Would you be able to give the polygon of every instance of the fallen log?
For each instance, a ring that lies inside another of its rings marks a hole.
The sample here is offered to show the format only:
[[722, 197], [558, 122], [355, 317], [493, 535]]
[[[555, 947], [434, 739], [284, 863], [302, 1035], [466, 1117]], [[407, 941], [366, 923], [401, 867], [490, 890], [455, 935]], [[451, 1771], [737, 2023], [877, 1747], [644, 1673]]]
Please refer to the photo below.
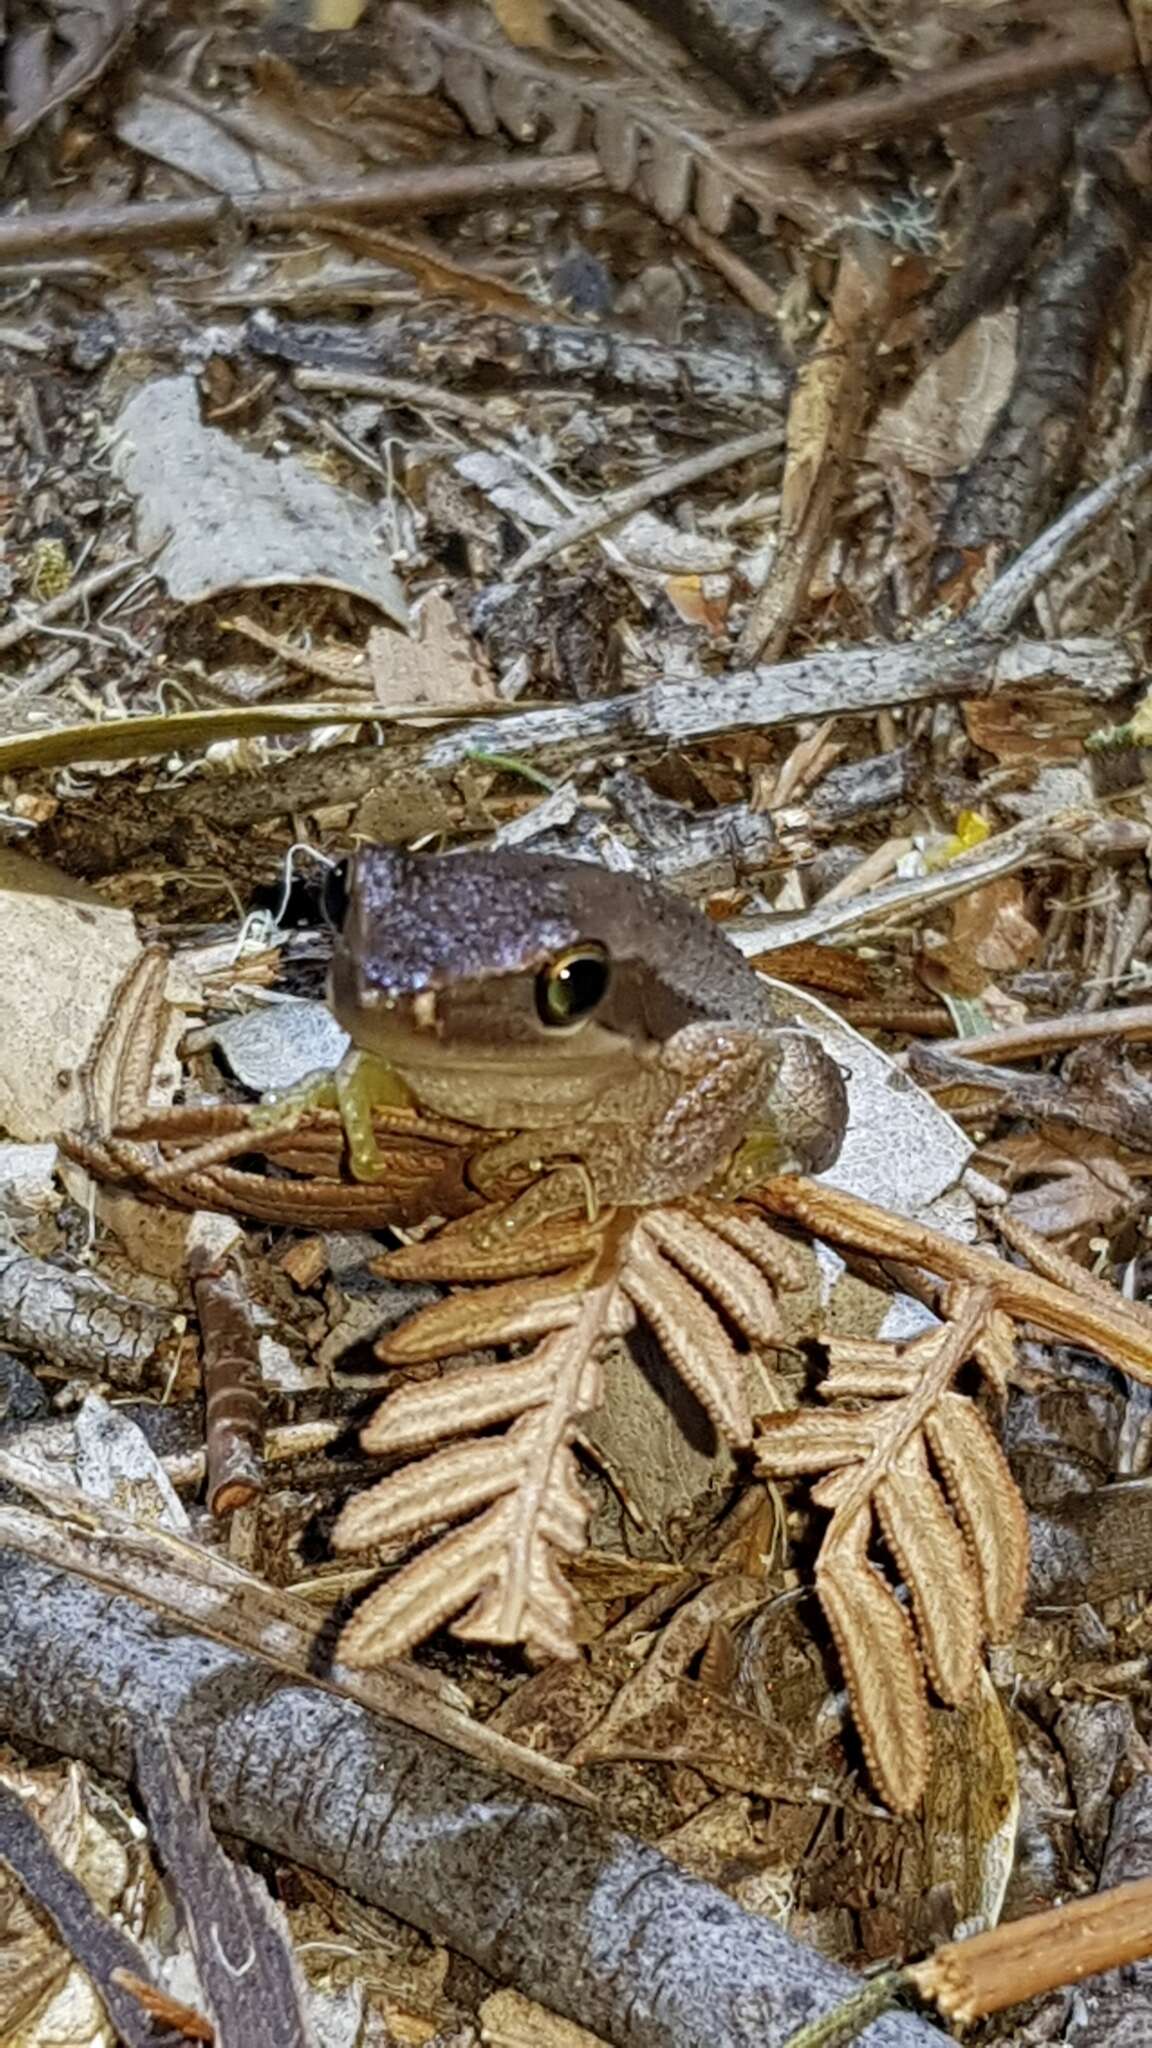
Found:
[[[858, 1980], [635, 1839], [614, 1831], [581, 1807], [541, 1797], [422, 1733], [150, 1611], [142, 1602], [0, 1547], [0, 1728], [12, 1739], [46, 1745], [124, 1779], [131, 1777], [136, 1746], [159, 1725], [200, 1780], [216, 1826], [311, 1868], [469, 1956], [487, 1972], [624, 2048], [782, 2048], [798, 2027], [845, 2000]], [[859, 2038], [871, 2048], [941, 2048], [941, 2032], [907, 2013], [875, 2021]]]

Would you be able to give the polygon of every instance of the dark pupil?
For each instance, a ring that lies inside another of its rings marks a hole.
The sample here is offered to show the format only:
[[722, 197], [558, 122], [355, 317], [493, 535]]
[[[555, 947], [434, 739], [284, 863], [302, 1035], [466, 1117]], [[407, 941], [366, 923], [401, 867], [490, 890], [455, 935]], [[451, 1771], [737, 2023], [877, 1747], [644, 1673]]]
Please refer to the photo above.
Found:
[[342, 929], [348, 906], [348, 880], [349, 862], [346, 860], [326, 870], [322, 887], [322, 901], [324, 914], [329, 924], [338, 932]]
[[553, 1024], [573, 1022], [585, 1016], [598, 1005], [607, 987], [607, 963], [595, 954], [575, 956], [548, 970], [541, 977], [539, 1008], [544, 1022]]

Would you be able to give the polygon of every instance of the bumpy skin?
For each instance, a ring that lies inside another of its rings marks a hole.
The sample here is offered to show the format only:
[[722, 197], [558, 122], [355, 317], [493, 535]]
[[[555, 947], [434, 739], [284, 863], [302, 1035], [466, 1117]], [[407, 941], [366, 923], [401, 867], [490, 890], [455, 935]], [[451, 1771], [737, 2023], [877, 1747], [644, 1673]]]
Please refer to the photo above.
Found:
[[[596, 1201], [631, 1204], [667, 1199], [705, 1187], [733, 1193], [755, 1175], [791, 1170], [820, 1171], [837, 1157], [846, 1123], [842, 1074], [812, 1035], [777, 1015], [758, 977], [716, 926], [681, 899], [639, 879], [578, 861], [513, 852], [410, 856], [377, 847], [358, 853], [350, 869], [347, 908], [334, 953], [330, 992], [333, 1010], [357, 1047], [386, 1061], [422, 1108], [488, 1129], [521, 1133], [483, 1155], [483, 1180], [563, 1161], [575, 1165]], [[605, 950], [609, 964], [608, 988], [591, 1017], [567, 1029], [548, 1028], [537, 1013], [537, 976], [568, 949], [590, 943]]]

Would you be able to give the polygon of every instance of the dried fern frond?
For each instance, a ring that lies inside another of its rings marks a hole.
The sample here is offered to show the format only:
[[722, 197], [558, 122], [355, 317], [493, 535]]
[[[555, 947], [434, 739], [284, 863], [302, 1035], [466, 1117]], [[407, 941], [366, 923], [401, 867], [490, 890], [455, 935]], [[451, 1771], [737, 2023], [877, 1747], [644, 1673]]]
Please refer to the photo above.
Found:
[[810, 234], [820, 236], [841, 225], [848, 204], [841, 190], [833, 201], [799, 165], [765, 160], [756, 165], [726, 153], [713, 138], [731, 126], [731, 118], [686, 94], [673, 98], [657, 92], [649, 79], [630, 78], [617, 85], [590, 78], [575, 65], [526, 53], [502, 39], [469, 37], [447, 21], [399, 0], [393, 0], [385, 25], [388, 56], [412, 92], [442, 91], [477, 135], [489, 137], [503, 130], [516, 142], [542, 144], [547, 153], [564, 154], [578, 147], [586, 130], [610, 188], [631, 193], [670, 225], [691, 214], [713, 235], [727, 230], [737, 197], [748, 203], [767, 230], [782, 211]]
[[[983, 1640], [1008, 1634], [1022, 1610], [1029, 1568], [1026, 1514], [1001, 1448], [972, 1402], [951, 1388], [956, 1374], [971, 1359], [998, 1373], [1004, 1364], [1004, 1322], [982, 1289], [956, 1288], [948, 1322], [905, 1345], [842, 1341], [832, 1346], [832, 1369], [822, 1390], [826, 1397], [866, 1396], [873, 1406], [773, 1416], [755, 1446], [760, 1470], [774, 1477], [823, 1470], [827, 1475], [812, 1491], [814, 1502], [833, 1511], [816, 1566], [816, 1590], [840, 1654], [870, 1770], [889, 1805], [909, 1812], [921, 1797], [928, 1769], [927, 1680], [950, 1705], [964, 1702], [977, 1678]], [[907, 1587], [909, 1614], [873, 1553], [884, 1549]]]
[[395, 1457], [428, 1447], [428, 1453], [348, 1502], [333, 1534], [337, 1549], [359, 1549], [475, 1517], [425, 1548], [365, 1602], [341, 1637], [340, 1656], [360, 1665], [397, 1655], [454, 1614], [456, 1634], [525, 1644], [537, 1655], [574, 1655], [574, 1603], [558, 1567], [584, 1545], [586, 1512], [572, 1445], [581, 1418], [600, 1404], [600, 1359], [607, 1340], [641, 1317], [729, 1443], [740, 1445], [752, 1436], [742, 1352], [730, 1329], [757, 1343], [773, 1337], [777, 1325], [772, 1286], [756, 1256], [780, 1264], [780, 1241], [753, 1216], [742, 1244], [714, 1227], [713, 1205], [611, 1212], [592, 1225], [550, 1224], [490, 1254], [454, 1226], [380, 1261], [380, 1270], [405, 1277], [451, 1279], [502, 1276], [491, 1285], [472, 1285], [417, 1312], [380, 1345], [380, 1356], [394, 1363], [447, 1357], [477, 1347], [539, 1339], [527, 1356], [454, 1372], [429, 1384], [405, 1384], [387, 1398], [363, 1434], [366, 1450]]

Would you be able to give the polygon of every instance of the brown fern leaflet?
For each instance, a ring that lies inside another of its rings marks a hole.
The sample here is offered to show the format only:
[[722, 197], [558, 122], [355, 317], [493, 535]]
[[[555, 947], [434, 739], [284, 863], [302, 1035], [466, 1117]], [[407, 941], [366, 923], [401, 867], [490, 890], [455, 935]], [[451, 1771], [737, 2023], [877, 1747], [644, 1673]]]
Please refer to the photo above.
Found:
[[467, 35], [450, 22], [399, 0], [393, 0], [386, 21], [387, 54], [412, 92], [442, 91], [478, 136], [506, 133], [521, 144], [543, 137], [547, 153], [562, 154], [577, 148], [586, 129], [609, 186], [620, 193], [631, 192], [670, 225], [691, 213], [711, 233], [722, 234], [729, 224], [736, 198], [744, 200], [767, 228], [782, 211], [812, 234], [825, 234], [840, 216], [814, 179], [794, 163], [751, 162], [725, 152], [715, 138], [731, 127], [731, 119], [687, 92], [673, 98], [644, 78], [627, 78], [620, 86], [587, 76], [574, 64], [527, 54], [502, 39]]
[[[973, 1403], [952, 1389], [956, 1373], [971, 1360], [1001, 1389], [1012, 1353], [1012, 1326], [983, 1289], [972, 1286], [955, 1289], [948, 1321], [904, 1346], [848, 1340], [829, 1345], [831, 1368], [821, 1390], [832, 1408], [771, 1417], [755, 1447], [761, 1471], [775, 1476], [824, 1471], [811, 1498], [833, 1512], [816, 1565], [816, 1589], [844, 1667], [870, 1770], [888, 1805], [910, 1812], [923, 1792], [929, 1762], [927, 1682], [946, 1704], [963, 1704], [977, 1679], [984, 1640], [1010, 1635], [1023, 1607], [1028, 1569], [1027, 1517], [999, 1443]], [[873, 1556], [878, 1545], [886, 1551], [907, 1588], [910, 1612]]]
[[446, 1521], [457, 1525], [410, 1561], [362, 1605], [341, 1637], [340, 1656], [362, 1665], [401, 1653], [452, 1616], [458, 1636], [525, 1645], [537, 1655], [575, 1655], [574, 1603], [559, 1566], [585, 1545], [586, 1509], [572, 1446], [580, 1420], [600, 1404], [603, 1343], [639, 1320], [647, 1324], [728, 1443], [746, 1445], [752, 1434], [741, 1353], [730, 1328], [757, 1344], [778, 1333], [776, 1286], [796, 1280], [788, 1248], [758, 1216], [701, 1199], [669, 1208], [612, 1212], [590, 1226], [563, 1222], [492, 1250], [479, 1246], [469, 1227], [454, 1226], [381, 1262], [389, 1275], [473, 1283], [418, 1312], [380, 1347], [385, 1362], [399, 1364], [442, 1358], [474, 1347], [537, 1340], [526, 1356], [452, 1373], [430, 1384], [404, 1385], [388, 1397], [364, 1433], [365, 1449], [394, 1457], [427, 1450], [348, 1503], [334, 1531], [338, 1549], [358, 1549], [425, 1532]]

